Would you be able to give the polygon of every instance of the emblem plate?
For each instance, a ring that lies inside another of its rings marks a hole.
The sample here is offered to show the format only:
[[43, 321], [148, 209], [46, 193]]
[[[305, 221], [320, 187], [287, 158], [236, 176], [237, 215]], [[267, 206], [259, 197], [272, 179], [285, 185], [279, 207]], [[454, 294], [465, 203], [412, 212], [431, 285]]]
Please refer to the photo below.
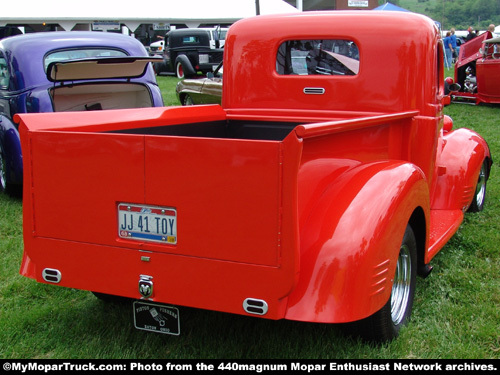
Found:
[[180, 335], [180, 320], [179, 311], [177, 308], [170, 306], [140, 301], [135, 301], [133, 304], [134, 320], [134, 325], [136, 329], [154, 332], [173, 335]]
[[152, 276], [142, 275], [140, 275], [139, 284], [139, 293], [140, 293], [142, 297], [147, 298], [151, 297], [153, 294], [153, 285]]

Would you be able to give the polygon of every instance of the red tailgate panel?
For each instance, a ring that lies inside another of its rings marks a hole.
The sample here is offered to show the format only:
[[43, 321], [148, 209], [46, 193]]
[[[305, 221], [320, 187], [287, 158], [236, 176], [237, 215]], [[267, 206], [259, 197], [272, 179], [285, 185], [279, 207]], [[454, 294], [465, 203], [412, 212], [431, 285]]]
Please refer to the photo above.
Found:
[[[153, 251], [260, 265], [275, 266], [279, 264], [281, 189], [280, 142], [258, 141], [93, 133], [49, 132], [34, 132], [31, 139], [33, 208], [34, 224], [33, 232], [35, 236]], [[120, 239], [118, 235], [117, 210], [118, 203], [127, 203], [171, 207], [177, 209], [177, 244], [160, 244], [134, 240]]]
[[280, 191], [280, 142], [225, 139], [207, 139], [179, 137], [146, 136], [145, 175], [146, 201], [150, 204], [177, 208], [178, 222], [177, 226], [178, 242], [176, 246], [168, 245], [154, 247], [162, 251], [198, 257], [274, 266], [278, 265], [280, 233], [280, 208], [281, 204]]
[[116, 201], [122, 200], [143, 203], [144, 197], [144, 136], [87, 133], [53, 132], [37, 132], [32, 134], [31, 141], [32, 182], [35, 236], [111, 245], [116, 244], [117, 232], [117, 224]]

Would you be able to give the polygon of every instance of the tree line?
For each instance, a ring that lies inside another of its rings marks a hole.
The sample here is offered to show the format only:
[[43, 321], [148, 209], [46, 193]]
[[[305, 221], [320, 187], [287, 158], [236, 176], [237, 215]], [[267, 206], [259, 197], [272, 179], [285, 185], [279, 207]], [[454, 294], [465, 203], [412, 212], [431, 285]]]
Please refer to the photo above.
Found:
[[[485, 30], [491, 23], [496, 26], [500, 25], [500, 0], [390, 0], [390, 2], [408, 10], [424, 14], [437, 21], [441, 22], [443, 29], [449, 29], [453, 27], [459, 30], [465, 30], [469, 27], [479, 30]], [[385, 3], [385, 1], [379, 1], [379, 3]]]

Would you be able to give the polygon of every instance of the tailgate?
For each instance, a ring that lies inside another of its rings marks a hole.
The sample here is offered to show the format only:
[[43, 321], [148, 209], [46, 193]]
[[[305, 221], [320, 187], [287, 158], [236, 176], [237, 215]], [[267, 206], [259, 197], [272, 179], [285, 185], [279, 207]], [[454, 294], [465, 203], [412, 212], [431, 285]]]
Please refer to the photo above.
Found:
[[178, 241], [177, 251], [182, 254], [265, 265], [277, 265], [278, 260], [280, 196], [280, 142], [175, 137], [171, 138], [159, 137], [145, 137], [145, 202], [177, 208], [178, 221], [177, 225]]
[[[262, 265], [275, 266], [279, 264], [281, 194], [281, 142], [265, 141], [110, 133], [59, 131], [32, 131], [29, 136], [30, 176], [27, 180], [32, 208], [31, 233], [36, 237], [112, 246], [127, 249], [135, 249]], [[176, 243], [162, 243], [120, 238], [118, 219], [120, 203], [173, 208], [176, 212], [177, 232]]]

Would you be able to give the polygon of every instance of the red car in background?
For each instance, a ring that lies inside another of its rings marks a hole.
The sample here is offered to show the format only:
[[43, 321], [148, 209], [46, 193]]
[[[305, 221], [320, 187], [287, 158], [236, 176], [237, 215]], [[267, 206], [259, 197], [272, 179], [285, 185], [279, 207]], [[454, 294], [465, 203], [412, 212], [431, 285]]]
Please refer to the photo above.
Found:
[[454, 80], [448, 77], [446, 82], [450, 85], [455, 83], [461, 86], [457, 91], [451, 91], [451, 100], [455, 102], [471, 102], [475, 104], [484, 103], [500, 103], [500, 37], [493, 37], [492, 33], [488, 31], [461, 46], [458, 60], [455, 65], [455, 69]]

